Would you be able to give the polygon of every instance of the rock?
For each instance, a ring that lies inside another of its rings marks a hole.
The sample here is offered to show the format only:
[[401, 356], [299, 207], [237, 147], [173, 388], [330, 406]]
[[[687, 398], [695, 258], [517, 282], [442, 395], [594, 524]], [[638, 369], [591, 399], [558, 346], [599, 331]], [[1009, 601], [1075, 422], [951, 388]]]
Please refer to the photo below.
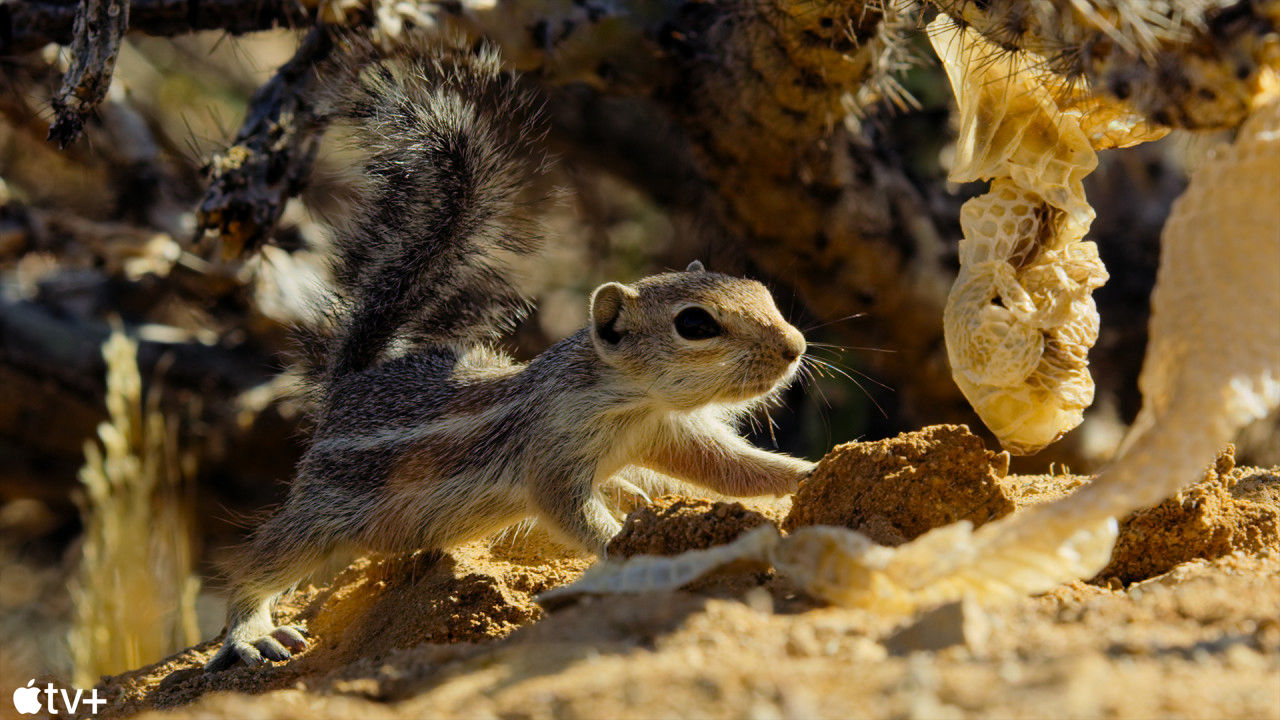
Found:
[[954, 646], [963, 645], [975, 652], [981, 652], [985, 646], [990, 633], [990, 622], [983, 610], [972, 601], [964, 600], [946, 604], [925, 613], [919, 617], [911, 624], [899, 630], [885, 640], [885, 646], [892, 654], [903, 655], [918, 651], [936, 651]]

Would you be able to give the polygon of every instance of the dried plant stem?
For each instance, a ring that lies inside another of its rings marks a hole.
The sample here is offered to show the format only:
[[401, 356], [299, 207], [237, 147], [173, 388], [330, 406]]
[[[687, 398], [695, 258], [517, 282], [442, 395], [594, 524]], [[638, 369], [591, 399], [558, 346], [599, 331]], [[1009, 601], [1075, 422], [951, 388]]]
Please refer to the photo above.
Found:
[[200, 581], [191, 572], [193, 562], [189, 505], [184, 478], [190, 474], [177, 447], [177, 423], [159, 410], [159, 393], [153, 391], [144, 399], [137, 360], [137, 344], [117, 329], [103, 345], [103, 354], [107, 364], [107, 405], [110, 419], [98, 427], [100, 443], [85, 442], [85, 464], [79, 472], [84, 491], [78, 499], [85, 528], [81, 562], [72, 584], [74, 616], [69, 638], [78, 686], [91, 686], [103, 674], [117, 673], [160, 658], [199, 639], [194, 607]]

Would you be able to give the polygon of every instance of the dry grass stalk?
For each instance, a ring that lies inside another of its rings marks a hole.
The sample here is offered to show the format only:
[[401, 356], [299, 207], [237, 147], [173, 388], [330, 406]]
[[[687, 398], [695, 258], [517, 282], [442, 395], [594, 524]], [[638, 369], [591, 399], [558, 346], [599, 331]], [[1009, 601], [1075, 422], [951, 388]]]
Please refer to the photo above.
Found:
[[177, 420], [165, 417], [159, 407], [160, 392], [153, 389], [144, 399], [137, 361], [137, 343], [116, 329], [102, 347], [107, 366], [106, 401], [110, 420], [98, 426], [99, 443], [85, 441], [85, 463], [79, 474], [84, 490], [77, 498], [84, 525], [81, 563], [71, 585], [75, 613], [69, 637], [77, 685], [92, 686], [100, 676], [139, 667], [199, 640], [194, 603], [201, 583], [191, 570], [193, 558], [190, 528], [189, 465], [177, 450]]

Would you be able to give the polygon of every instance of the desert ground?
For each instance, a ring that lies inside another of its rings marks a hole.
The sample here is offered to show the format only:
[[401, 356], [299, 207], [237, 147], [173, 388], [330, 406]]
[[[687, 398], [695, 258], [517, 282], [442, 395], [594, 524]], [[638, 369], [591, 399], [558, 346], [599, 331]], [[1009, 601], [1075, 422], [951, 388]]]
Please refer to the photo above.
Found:
[[[1280, 710], [1280, 469], [1237, 467], [1228, 447], [1198, 483], [1171, 500], [1123, 519], [1111, 563], [1096, 576], [1011, 602], [964, 601], [900, 617], [825, 605], [766, 568], [730, 566], [675, 591], [583, 597], [549, 609], [538, 605], [538, 594], [573, 581], [593, 561], [559, 547], [534, 528], [439, 553], [360, 558], [327, 583], [298, 589], [277, 610], [278, 620], [306, 626], [311, 646], [288, 662], [206, 675], [201, 666], [219, 645], [215, 637], [152, 665], [102, 680], [99, 687], [111, 700], [102, 717], [229, 718], [410, 718], [423, 717], [586, 718], [610, 717], [813, 718], [1107, 717], [1276, 718]], [[1006, 474], [1007, 458], [989, 451], [962, 426], [933, 426], [886, 441], [843, 444], [832, 451], [792, 500], [741, 503], [663, 496], [633, 511], [610, 548], [611, 559], [644, 554], [669, 555], [722, 543], [767, 522], [788, 530], [811, 524], [844, 525], [887, 545], [900, 544], [942, 524], [967, 519], [976, 525], [1068, 493], [1091, 479], [1069, 474], [1028, 476]]]

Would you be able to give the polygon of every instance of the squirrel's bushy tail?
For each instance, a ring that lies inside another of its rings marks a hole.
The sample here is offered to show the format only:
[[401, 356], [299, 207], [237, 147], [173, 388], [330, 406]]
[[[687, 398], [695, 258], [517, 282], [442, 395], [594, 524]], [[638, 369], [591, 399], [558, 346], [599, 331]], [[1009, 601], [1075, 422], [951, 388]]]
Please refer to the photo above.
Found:
[[396, 339], [432, 345], [468, 344], [495, 337], [525, 315], [529, 304], [501, 269], [503, 254], [533, 252], [541, 244], [526, 201], [530, 187], [541, 186], [547, 163], [540, 145], [546, 129], [538, 106], [512, 74], [502, 70], [495, 50], [436, 43], [405, 44], [388, 52], [348, 40], [346, 59], [321, 84], [327, 88], [317, 107], [323, 120], [351, 123], [351, 140], [366, 159], [354, 214], [335, 231], [335, 275], [341, 296], [318, 374], [324, 384], [374, 365]]

